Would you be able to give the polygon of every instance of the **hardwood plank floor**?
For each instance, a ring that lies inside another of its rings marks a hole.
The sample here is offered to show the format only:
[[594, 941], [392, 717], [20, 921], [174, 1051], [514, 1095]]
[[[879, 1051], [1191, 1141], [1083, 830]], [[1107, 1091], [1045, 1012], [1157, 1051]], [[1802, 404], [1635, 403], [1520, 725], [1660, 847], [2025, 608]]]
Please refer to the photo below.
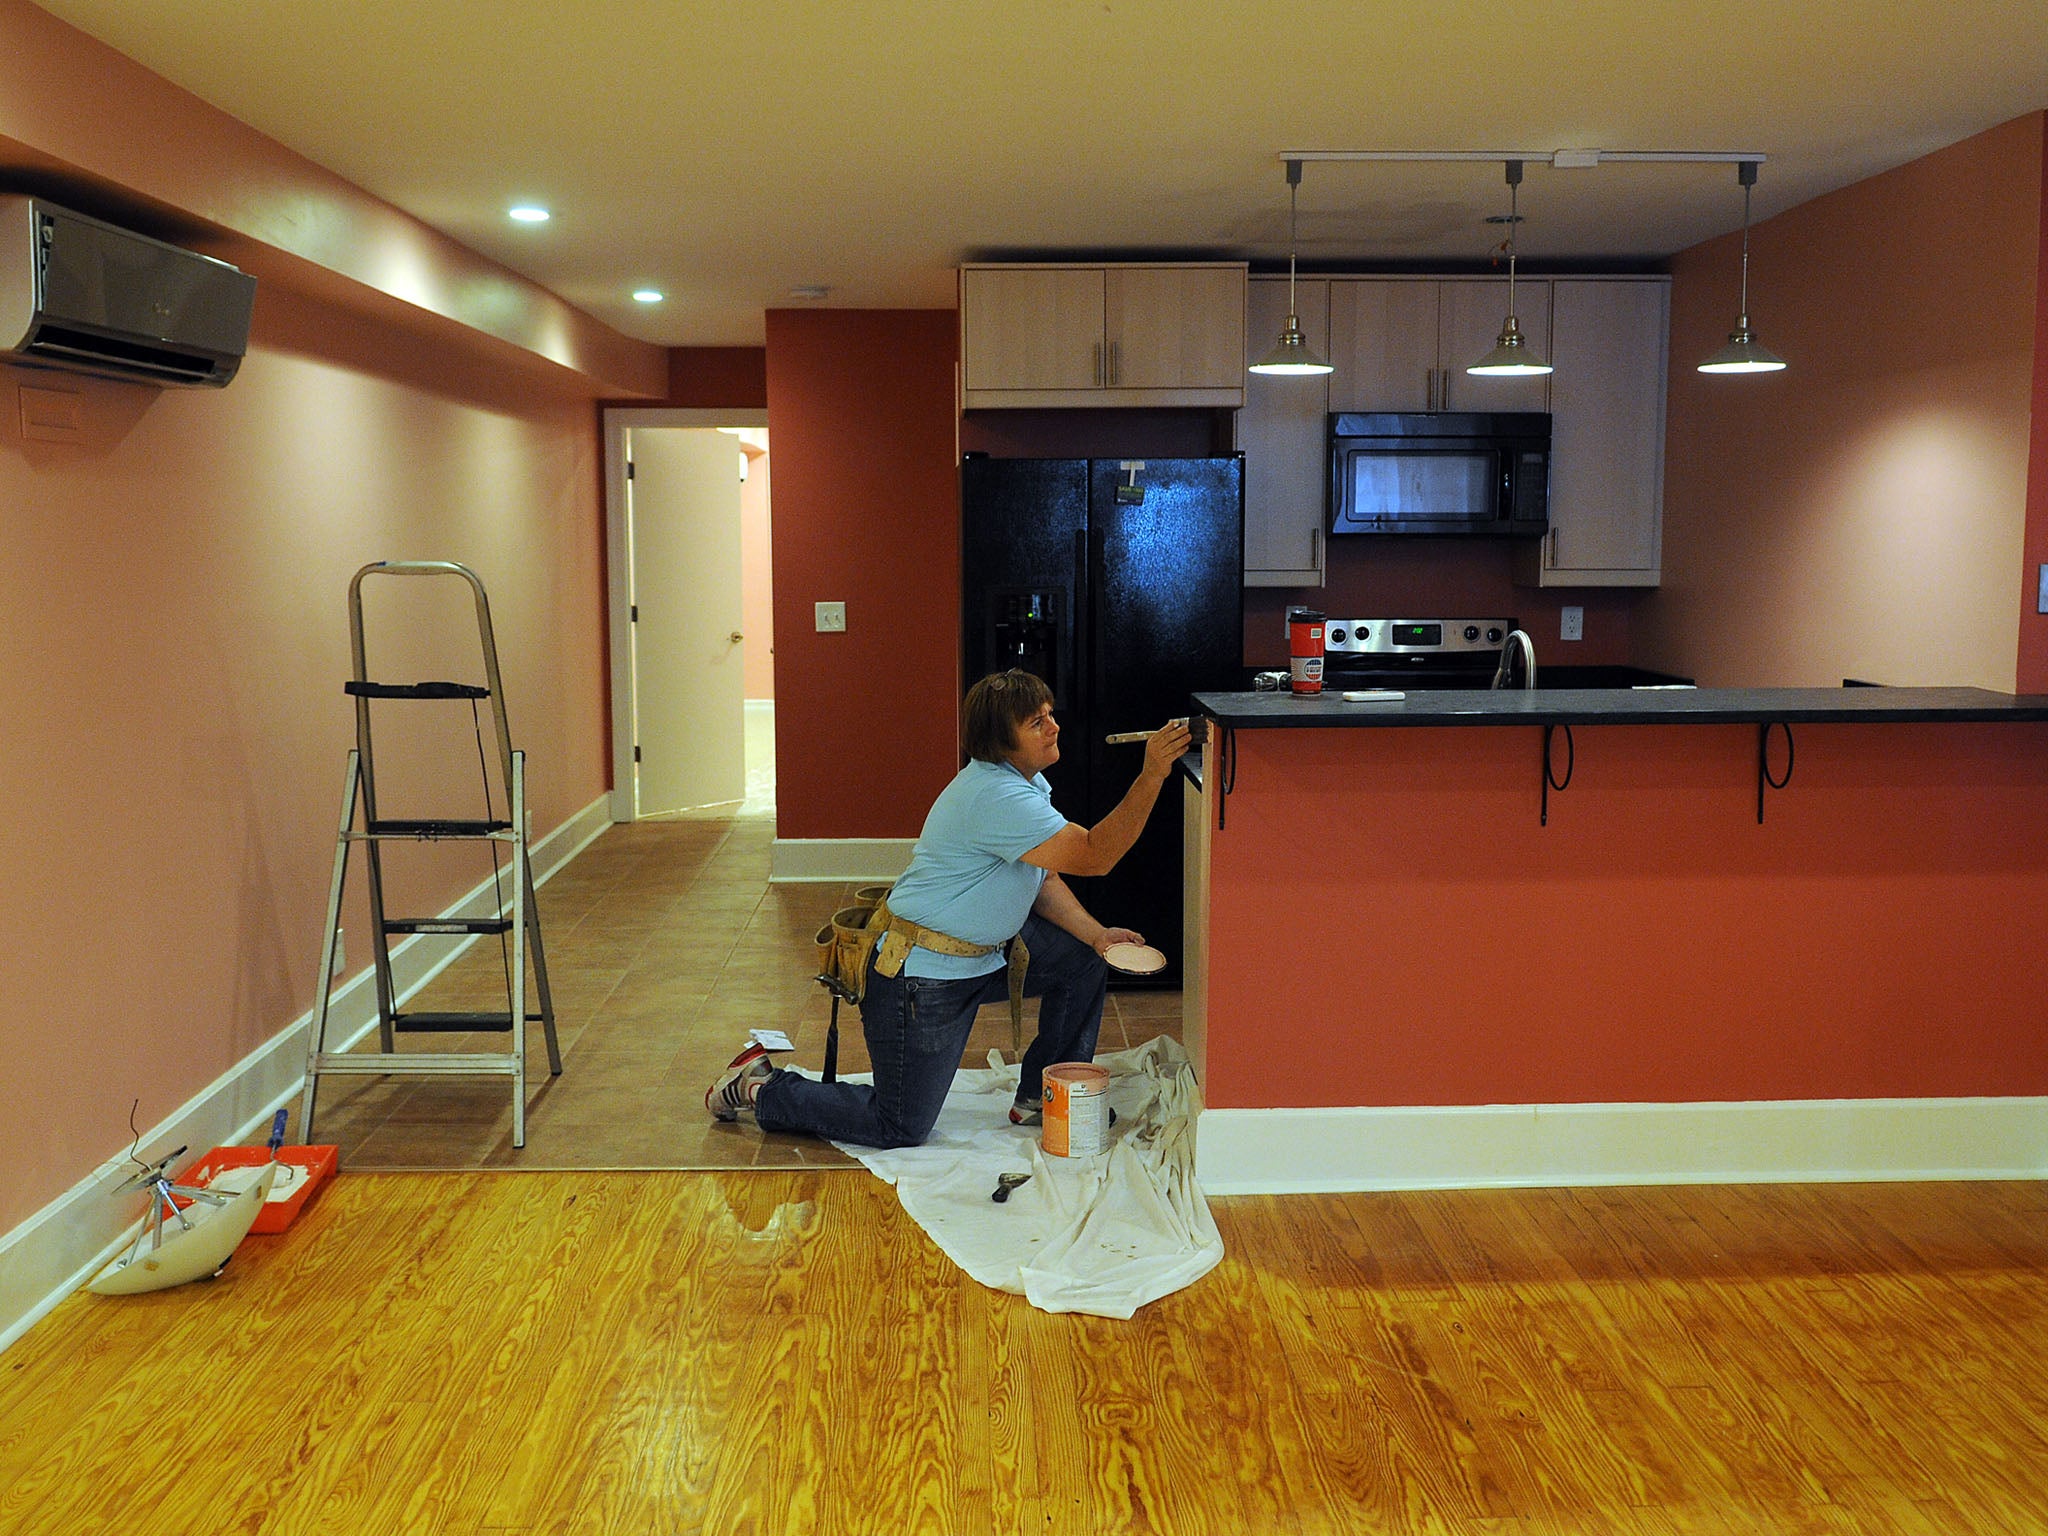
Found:
[[825, 1171], [348, 1174], [283, 1235], [249, 1240], [221, 1279], [143, 1298], [72, 1297], [0, 1359], [0, 1533], [727, 1533], [1433, 1532], [1493, 1536], [1895, 1532], [1907, 1536], [2048, 1532], [2048, 1187], [2028, 1184], [1776, 1186], [1249, 1197], [1214, 1200], [1228, 1255], [1211, 1276], [1123, 1321], [1048, 1315], [977, 1285], [946, 1261], [878, 1180]]

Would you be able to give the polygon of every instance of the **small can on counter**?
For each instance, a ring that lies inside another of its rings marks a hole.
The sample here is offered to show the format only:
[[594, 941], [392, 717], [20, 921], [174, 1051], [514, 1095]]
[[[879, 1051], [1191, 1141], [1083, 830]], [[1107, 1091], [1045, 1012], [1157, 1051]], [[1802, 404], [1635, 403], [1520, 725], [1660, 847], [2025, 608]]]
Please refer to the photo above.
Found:
[[1047, 1155], [1067, 1157], [1093, 1156], [1107, 1147], [1109, 1071], [1089, 1063], [1059, 1063], [1046, 1068], [1043, 1078], [1042, 1146]]
[[1287, 614], [1290, 645], [1291, 691], [1296, 694], [1316, 694], [1322, 691], [1325, 646], [1325, 614], [1305, 607], [1290, 607]]

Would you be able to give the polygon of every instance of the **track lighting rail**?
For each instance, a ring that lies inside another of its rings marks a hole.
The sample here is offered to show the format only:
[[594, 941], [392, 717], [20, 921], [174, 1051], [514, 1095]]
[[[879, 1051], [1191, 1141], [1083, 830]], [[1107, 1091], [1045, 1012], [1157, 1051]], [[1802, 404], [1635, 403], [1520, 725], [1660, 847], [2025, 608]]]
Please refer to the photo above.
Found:
[[1769, 158], [1765, 153], [1745, 151], [1636, 151], [1585, 149], [1545, 150], [1282, 150], [1273, 157], [1284, 162], [1491, 162], [1514, 161], [1543, 164], [1562, 169], [1589, 168], [1605, 163], [1763, 163]]

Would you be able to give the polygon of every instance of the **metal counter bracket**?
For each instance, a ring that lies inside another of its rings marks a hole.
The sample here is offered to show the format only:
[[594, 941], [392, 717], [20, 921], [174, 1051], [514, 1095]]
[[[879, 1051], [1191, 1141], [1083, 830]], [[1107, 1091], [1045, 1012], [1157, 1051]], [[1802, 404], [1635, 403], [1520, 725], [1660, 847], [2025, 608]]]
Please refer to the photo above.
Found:
[[[1571, 728], [1568, 724], [1562, 726], [1547, 724], [1543, 727], [1542, 742], [1542, 782], [1539, 824], [1547, 827], [1549, 794], [1553, 790], [1561, 792], [1570, 784], [1575, 764], [1575, 748]], [[1568, 753], [1562, 779], [1555, 778], [1552, 742], [1554, 732], [1562, 729]]]
[[[1757, 763], [1757, 803], [1756, 820], [1760, 826], [1764, 821], [1766, 788], [1782, 790], [1788, 785], [1792, 776], [1795, 758], [1795, 746], [1789, 723], [1784, 721], [1765, 721], [1759, 728]], [[1786, 746], [1783, 777], [1773, 777], [1769, 764], [1769, 748], [1770, 734], [1774, 726], [1783, 729]]]
[[1235, 729], [1212, 721], [1211, 740], [1220, 732], [1222, 739], [1218, 753], [1219, 796], [1217, 830], [1224, 828], [1228, 797], [1234, 789], [1236, 770]]

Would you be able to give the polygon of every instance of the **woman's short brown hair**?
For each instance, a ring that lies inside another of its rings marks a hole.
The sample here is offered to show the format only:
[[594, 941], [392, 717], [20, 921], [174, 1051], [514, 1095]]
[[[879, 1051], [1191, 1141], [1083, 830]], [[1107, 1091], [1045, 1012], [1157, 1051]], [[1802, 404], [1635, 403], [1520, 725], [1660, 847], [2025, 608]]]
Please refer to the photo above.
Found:
[[1036, 675], [1018, 668], [984, 677], [970, 688], [962, 707], [961, 745], [969, 757], [988, 762], [1005, 762], [1018, 747], [1018, 729], [1044, 706], [1051, 704], [1054, 696], [1046, 683]]

